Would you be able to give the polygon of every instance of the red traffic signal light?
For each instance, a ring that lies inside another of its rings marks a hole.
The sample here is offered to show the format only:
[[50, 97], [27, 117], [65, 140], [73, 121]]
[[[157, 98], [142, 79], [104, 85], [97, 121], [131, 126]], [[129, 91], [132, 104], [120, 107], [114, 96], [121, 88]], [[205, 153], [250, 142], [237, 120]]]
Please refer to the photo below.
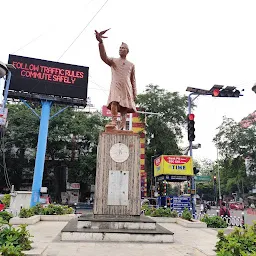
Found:
[[188, 119], [191, 121], [193, 121], [195, 116], [194, 114], [188, 114]]
[[216, 176], [213, 177], [214, 181], [216, 181]]
[[213, 92], [212, 92], [214, 97], [218, 97], [220, 93], [220, 90], [218, 89], [214, 89]]

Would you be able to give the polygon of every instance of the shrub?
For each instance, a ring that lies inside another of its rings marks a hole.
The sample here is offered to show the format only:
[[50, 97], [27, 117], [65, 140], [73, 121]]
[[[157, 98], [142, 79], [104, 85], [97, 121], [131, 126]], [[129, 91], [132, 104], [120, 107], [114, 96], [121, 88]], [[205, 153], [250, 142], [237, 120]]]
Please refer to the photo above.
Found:
[[191, 221], [192, 219], [192, 215], [186, 207], [182, 213], [182, 216], [181, 217], [186, 220]]
[[151, 208], [146, 204], [144, 205], [143, 205], [141, 209], [144, 210], [144, 214], [147, 216], [150, 216], [152, 214], [153, 210], [153, 208]]
[[4, 194], [4, 196], [2, 200], [2, 201], [5, 206], [5, 208], [8, 208], [10, 205], [11, 195], [9, 194]]
[[31, 245], [32, 241], [30, 240], [31, 236], [29, 232], [26, 228], [26, 225], [21, 225], [17, 228], [13, 228], [12, 226], [8, 224], [6, 225], [0, 224], [0, 252], [2, 256], [20, 256], [25, 255], [21, 252], [24, 250], [28, 250], [31, 249]]
[[28, 218], [35, 215], [59, 215], [70, 214], [74, 212], [73, 208], [67, 206], [48, 204], [44, 209], [40, 204], [36, 204], [38, 205], [32, 207], [28, 209], [24, 208], [21, 209], [19, 216], [21, 218]]
[[61, 215], [73, 213], [73, 209], [72, 208], [67, 206], [57, 205], [49, 204], [47, 207], [43, 208], [42, 207], [42, 211], [41, 214], [44, 215]]
[[256, 254], [256, 222], [251, 226], [246, 226], [245, 229], [239, 228], [236, 227], [234, 231], [227, 235], [224, 235], [224, 231], [219, 231], [217, 236], [219, 240], [216, 245], [217, 252], [217, 256], [255, 256]]
[[43, 208], [41, 204], [36, 204], [35, 206], [31, 207], [32, 212], [33, 210], [34, 215], [41, 215], [42, 214]]
[[207, 225], [207, 227], [214, 228], [227, 228], [228, 224], [219, 216], [215, 216], [209, 217], [208, 215], [204, 215], [204, 216], [201, 220], [201, 221], [206, 223]]
[[35, 215], [32, 208], [25, 209], [27, 208], [23, 208], [20, 210], [19, 217], [22, 218], [28, 218]]
[[169, 208], [165, 208], [161, 207], [157, 209], [156, 209], [152, 212], [150, 216], [155, 217], [172, 217], [174, 218], [178, 216], [178, 213], [175, 211], [171, 211], [171, 209]]
[[1, 213], [0, 211], [0, 218], [1, 218], [5, 221], [9, 222], [9, 220], [14, 216], [12, 214], [6, 211], [2, 211]]

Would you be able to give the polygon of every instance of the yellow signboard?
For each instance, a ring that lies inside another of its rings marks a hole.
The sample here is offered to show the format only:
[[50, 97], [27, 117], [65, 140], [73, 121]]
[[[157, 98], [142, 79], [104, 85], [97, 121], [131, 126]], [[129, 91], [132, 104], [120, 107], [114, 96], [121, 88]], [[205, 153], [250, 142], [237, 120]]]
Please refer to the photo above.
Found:
[[177, 175], [192, 176], [193, 174], [193, 162], [191, 157], [189, 156], [169, 155], [162, 155], [160, 156], [154, 160], [154, 175], [155, 177], [161, 175]]

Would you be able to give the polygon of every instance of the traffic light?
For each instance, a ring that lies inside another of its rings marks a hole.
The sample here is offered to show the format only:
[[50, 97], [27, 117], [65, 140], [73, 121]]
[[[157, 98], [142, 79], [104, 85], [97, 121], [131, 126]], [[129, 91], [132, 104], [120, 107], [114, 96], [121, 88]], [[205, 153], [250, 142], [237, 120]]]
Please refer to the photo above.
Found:
[[228, 87], [230, 86], [227, 87], [223, 89], [217, 88], [213, 88], [212, 92], [212, 96], [215, 97], [237, 97], [237, 99], [240, 95], [240, 91], [236, 89], [234, 88], [236, 87]]
[[214, 183], [215, 185], [216, 183], [216, 176], [213, 177]]
[[192, 142], [193, 141], [195, 140], [195, 133], [194, 135], [195, 130], [194, 126], [195, 122], [194, 121], [194, 116], [195, 118], [194, 114], [190, 114], [187, 116], [188, 128], [188, 141]]
[[193, 167], [194, 176], [195, 175], [198, 173], [199, 173], [199, 169], [198, 169], [195, 167]]

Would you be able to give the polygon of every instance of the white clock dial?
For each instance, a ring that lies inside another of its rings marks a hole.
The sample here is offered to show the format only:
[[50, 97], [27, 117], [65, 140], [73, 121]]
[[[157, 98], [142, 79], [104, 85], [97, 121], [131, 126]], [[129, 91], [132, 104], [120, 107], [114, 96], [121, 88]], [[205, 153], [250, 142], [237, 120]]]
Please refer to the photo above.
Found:
[[113, 145], [110, 150], [110, 155], [112, 159], [116, 162], [120, 163], [126, 161], [128, 159], [129, 155], [129, 149], [125, 144], [121, 143], [117, 143]]

